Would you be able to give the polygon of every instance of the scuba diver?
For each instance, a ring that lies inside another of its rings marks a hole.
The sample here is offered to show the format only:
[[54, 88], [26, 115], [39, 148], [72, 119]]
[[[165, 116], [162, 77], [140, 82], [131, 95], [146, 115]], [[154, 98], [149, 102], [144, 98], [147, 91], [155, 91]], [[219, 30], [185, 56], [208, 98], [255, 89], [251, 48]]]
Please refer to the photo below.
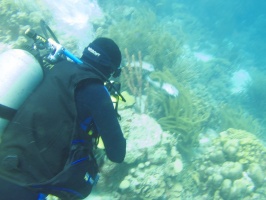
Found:
[[0, 191], [1, 199], [15, 200], [19, 199], [36, 200], [45, 199], [48, 194], [52, 194], [64, 200], [82, 199], [89, 195], [98, 178], [98, 166], [93, 153], [100, 136], [103, 142], [108, 160], [118, 163], [123, 162], [126, 152], [126, 142], [119, 124], [117, 111], [114, 107], [107, 89], [104, 84], [111, 77], [116, 77], [120, 76], [121, 53], [118, 46], [112, 39], [101, 37], [91, 42], [84, 50], [81, 58], [75, 63], [63, 58], [50, 69], [46, 71], [43, 80], [21, 106], [17, 110], [2, 134], [0, 149]]

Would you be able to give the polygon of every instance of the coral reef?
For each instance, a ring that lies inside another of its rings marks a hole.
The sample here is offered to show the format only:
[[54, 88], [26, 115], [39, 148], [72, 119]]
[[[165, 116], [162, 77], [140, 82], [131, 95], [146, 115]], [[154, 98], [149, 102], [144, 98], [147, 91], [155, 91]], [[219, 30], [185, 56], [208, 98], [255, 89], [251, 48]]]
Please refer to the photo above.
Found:
[[156, 68], [161, 69], [167, 66], [174, 66], [177, 57], [181, 54], [182, 50], [182, 38], [177, 40], [174, 35], [163, 29], [161, 25], [157, 22], [156, 14], [149, 9], [141, 8], [137, 8], [133, 13], [130, 18], [130, 20], [126, 19], [121, 19], [113, 23], [103, 32], [102, 32], [101, 36], [108, 36], [114, 39], [119, 45], [121, 49], [128, 48], [129, 51], [135, 53], [140, 51], [142, 52], [143, 60], [153, 63]]
[[171, 134], [162, 131], [155, 120], [144, 114], [137, 114], [131, 109], [122, 109], [121, 114], [126, 117], [121, 122], [122, 127], [127, 139], [128, 147], [128, 153], [125, 160], [125, 163], [118, 165], [106, 160], [101, 171], [101, 178], [92, 195], [101, 196], [108, 192], [110, 196], [102, 200], [113, 199], [168, 199], [172, 200], [179, 199], [218, 199], [222, 200], [258, 199], [262, 199], [266, 198], [265, 192], [266, 190], [266, 147], [254, 135], [248, 132], [240, 130], [232, 129], [222, 132], [211, 140], [211, 143], [201, 143], [198, 149], [199, 154], [193, 157], [193, 161], [186, 162], [175, 147], [176, 143], [175, 137]]
[[[101, 36], [108, 36], [114, 38], [119, 44], [122, 49], [126, 48], [137, 55], [140, 50], [142, 55], [141, 61], [143, 60], [153, 63], [156, 71], [151, 74], [152, 79], [161, 82], [169, 82], [176, 86], [181, 92], [178, 99], [173, 99], [162, 93], [144, 85], [145, 80], [143, 74], [140, 69], [125, 67], [122, 79], [125, 90], [136, 97], [136, 106], [142, 113], [150, 113], [157, 119], [164, 129], [174, 133], [180, 142], [179, 146], [180, 150], [187, 153], [192, 152], [192, 147], [198, 144], [198, 135], [208, 125], [219, 130], [225, 130], [230, 127], [242, 129], [255, 133], [259, 131], [259, 126], [251, 116], [243, 112], [240, 114], [238, 109], [232, 103], [230, 79], [233, 72], [238, 66], [234, 64], [236, 52], [234, 48], [226, 47], [228, 51], [221, 52], [218, 50], [219, 46], [206, 41], [206, 31], [194, 16], [189, 15], [186, 11], [187, 7], [183, 4], [174, 4], [180, 12], [174, 14], [179, 20], [173, 21], [169, 19], [167, 23], [162, 25], [156, 14], [156, 10], [160, 10], [161, 4], [158, 8], [147, 9], [144, 11], [132, 2], [126, 1], [126, 5], [119, 5], [117, 1], [115, 7], [108, 4], [108, 9], [120, 10], [121, 16], [114, 16], [109, 25], [101, 32]], [[192, 58], [195, 52], [204, 48], [217, 55], [211, 55], [213, 59], [207, 62], [200, 62]], [[200, 41], [192, 46], [187, 55], [185, 51], [189, 48], [189, 40], [196, 41]], [[228, 106], [221, 106], [220, 102], [226, 102], [233, 109], [223, 109]], [[128, 56], [126, 52], [124, 56], [128, 60], [138, 59]], [[251, 122], [254, 124], [254, 129], [246, 126]], [[184, 41], [189, 38], [188, 44], [183, 45]], [[224, 46], [230, 45], [226, 41]], [[208, 98], [203, 97], [207, 94]], [[211, 86], [206, 88], [207, 85]]]
[[152, 118], [144, 114], [137, 114], [131, 109], [125, 109], [120, 111], [123, 117], [121, 123], [127, 142], [127, 153], [124, 164], [117, 165], [106, 160], [101, 170], [102, 176], [99, 183], [96, 188], [95, 192], [99, 195], [102, 193], [109, 192], [114, 198], [112, 199], [160, 199], [164, 198], [169, 199], [174, 199], [181, 196], [183, 189], [178, 178], [179, 174], [183, 171], [184, 165], [181, 154], [176, 149], [174, 136], [163, 131], [157, 122]]
[[[247, 55], [244, 51], [256, 50], [256, 56], [263, 55], [265, 30], [265, 19], [262, 14], [256, 21], [261, 30], [258, 35], [256, 25], [248, 31], [247, 20], [237, 27], [234, 16], [242, 16], [242, 12], [251, 8], [256, 4], [247, 2], [219, 3], [206, 0], [196, 2], [188, 1], [189, 6], [166, 0], [141, 2], [132, 0], [120, 1], [106, 1], [100, 0], [101, 5], [106, 7], [106, 20], [93, 23], [97, 36], [107, 36], [113, 38], [119, 45], [121, 49], [127, 48], [131, 55], [127, 51], [122, 55], [127, 59], [121, 80], [123, 86], [122, 90], [126, 90], [129, 104], [120, 105], [122, 119], [121, 124], [127, 140], [127, 155], [124, 163], [118, 165], [110, 162], [102, 157], [104, 163], [101, 169], [101, 179], [92, 196], [93, 199], [97, 199], [94, 195], [101, 194], [100, 199], [168, 199], [172, 200], [185, 199], [210, 199], [229, 200], [266, 199], [266, 185], [265, 181], [266, 161], [266, 152], [265, 148], [255, 135], [263, 133], [261, 126], [265, 124], [265, 73], [254, 71], [251, 75], [253, 81], [247, 89], [247, 93], [232, 97], [230, 80], [235, 70], [247, 66], [239, 60], [246, 60]], [[33, 3], [29, 6], [24, 6], [22, 1], [1, 0], [0, 5], [0, 50], [16, 47], [23, 43], [27, 42], [27, 38], [21, 37], [26, 29], [30, 26], [38, 31], [40, 18], [48, 19], [51, 24], [53, 19], [49, 10], [41, 7], [35, 7], [40, 1]], [[148, 85], [142, 63], [146, 61], [153, 64], [155, 71], [150, 73], [152, 79], [161, 83], [167, 82], [179, 89], [179, 96], [174, 98], [159, 90]], [[74, 54], [78, 53], [77, 47], [78, 39], [66, 35], [63, 39], [64, 43]], [[205, 62], [195, 59], [195, 53], [207, 49], [212, 59]], [[233, 37], [246, 38], [262, 38], [251, 43], [243, 39], [241, 48], [231, 41]], [[210, 127], [221, 133], [212, 137], [201, 138]], [[208, 32], [208, 26], [200, 23], [200, 18], [207, 23], [212, 30]], [[262, 120], [261, 125], [250, 113]], [[205, 10], [215, 13], [213, 18], [208, 17], [210, 13]], [[189, 163], [186, 156], [193, 154]], [[229, 8], [226, 17], [223, 10]], [[238, 28], [246, 28], [242, 34]], [[233, 34], [232, 38], [221, 38]], [[249, 50], [242, 49], [249, 44]], [[134, 103], [137, 109], [130, 109]], [[206, 3], [206, 7], [201, 7], [202, 2]], [[135, 62], [139, 62], [139, 67], [134, 66]], [[264, 63], [265, 59], [255, 61]], [[169, 16], [169, 9], [174, 12]], [[215, 33], [217, 37], [209, 37]], [[236, 12], [231, 10], [237, 7]], [[194, 15], [189, 12], [191, 8]], [[257, 15], [252, 15], [254, 20]], [[216, 38], [220, 42], [214, 42]]]
[[262, 199], [266, 198], [266, 194], [262, 192], [266, 190], [266, 176], [265, 172], [266, 166], [266, 147], [252, 134], [245, 131], [233, 129], [228, 129], [228, 130], [220, 133], [218, 137], [214, 139], [208, 149], [193, 162], [195, 172], [198, 177], [198, 188], [200, 188], [198, 197], [208, 194], [209, 198], [233, 200], [240, 199]]
[[24, 4], [23, 3], [15, 1], [10, 1], [4, 0], [0, 2], [0, 8], [1, 6], [0, 15], [1, 20], [0, 23], [0, 36], [1, 42], [9, 44], [16, 48], [28, 41], [24, 36], [24, 31], [30, 27], [38, 31], [40, 31], [39, 23], [41, 19], [45, 18], [47, 19], [51, 19], [50, 14], [48, 11], [42, 13], [41, 9], [43, 9], [41, 6], [34, 10], [29, 10], [22, 6]]

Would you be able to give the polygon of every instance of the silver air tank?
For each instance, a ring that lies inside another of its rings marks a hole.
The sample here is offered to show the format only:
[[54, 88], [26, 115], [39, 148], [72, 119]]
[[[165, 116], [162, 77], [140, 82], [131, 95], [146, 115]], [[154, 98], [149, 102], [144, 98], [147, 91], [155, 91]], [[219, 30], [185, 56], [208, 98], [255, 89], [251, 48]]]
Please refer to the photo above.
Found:
[[[32, 54], [26, 51], [18, 49], [12, 49], [0, 54], [0, 104], [7, 106], [14, 109], [18, 109], [26, 99], [40, 83], [43, 78], [43, 72], [41, 67], [39, 63]], [[9, 121], [0, 117], [0, 137]]]

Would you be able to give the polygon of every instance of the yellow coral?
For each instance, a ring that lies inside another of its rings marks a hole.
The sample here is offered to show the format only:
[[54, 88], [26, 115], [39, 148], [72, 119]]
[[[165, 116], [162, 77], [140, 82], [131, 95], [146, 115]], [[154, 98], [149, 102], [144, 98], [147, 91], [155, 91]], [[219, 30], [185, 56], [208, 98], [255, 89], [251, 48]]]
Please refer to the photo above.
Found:
[[[238, 154], [237, 152], [236, 157], [236, 158], [240, 163], [245, 164], [250, 164], [254, 162], [259, 162], [265, 159], [266, 157], [266, 148], [262, 143], [255, 135], [243, 130], [239, 130], [231, 128], [221, 134], [223, 135], [223, 140], [229, 141], [234, 140], [238, 140], [239, 144]], [[214, 141], [220, 140], [220, 138], [218, 138]], [[266, 164], [264, 167], [266, 168]]]

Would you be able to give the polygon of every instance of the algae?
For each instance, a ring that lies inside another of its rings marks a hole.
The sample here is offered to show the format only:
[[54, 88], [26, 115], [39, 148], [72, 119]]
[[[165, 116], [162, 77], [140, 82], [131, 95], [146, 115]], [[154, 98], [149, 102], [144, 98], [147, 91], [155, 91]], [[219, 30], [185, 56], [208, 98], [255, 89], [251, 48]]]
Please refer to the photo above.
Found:
[[209, 119], [211, 115], [211, 109], [198, 98], [191, 94], [188, 89], [184, 88], [181, 84], [176, 81], [174, 76], [169, 71], [165, 71], [161, 72], [158, 71], [151, 74], [152, 79], [161, 82], [167, 81], [177, 87], [180, 95], [176, 99], [170, 96], [157, 89], [158, 90], [151, 89], [150, 93], [148, 98], [151, 112], [151, 114], [157, 118], [159, 123], [163, 129], [172, 133], [176, 135], [177, 141], [178, 142], [177, 147], [181, 152], [188, 155], [192, 153], [192, 148], [198, 144], [198, 137], [200, 132], [206, 128]]

